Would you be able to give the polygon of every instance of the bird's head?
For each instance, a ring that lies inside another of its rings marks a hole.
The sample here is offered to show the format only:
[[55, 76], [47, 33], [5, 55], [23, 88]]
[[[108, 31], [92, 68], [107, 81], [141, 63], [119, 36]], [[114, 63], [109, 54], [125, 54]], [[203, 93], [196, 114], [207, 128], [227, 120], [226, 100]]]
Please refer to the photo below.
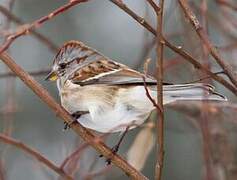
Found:
[[[51, 81], [55, 81], [60, 78], [67, 79], [72, 73], [81, 68], [86, 64], [92, 60], [93, 60], [93, 56], [94, 50], [86, 46], [82, 43], [78, 41], [69, 41], [62, 46], [54, 59], [52, 67], [50, 72], [45, 79]], [[92, 58], [87, 58], [90, 57]]]

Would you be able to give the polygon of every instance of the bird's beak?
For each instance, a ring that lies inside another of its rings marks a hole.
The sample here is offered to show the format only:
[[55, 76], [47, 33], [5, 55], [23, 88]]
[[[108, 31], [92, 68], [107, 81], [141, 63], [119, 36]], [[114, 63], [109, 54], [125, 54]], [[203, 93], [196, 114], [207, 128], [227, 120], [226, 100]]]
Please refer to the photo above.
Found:
[[46, 76], [45, 80], [52, 81], [56, 81], [58, 79], [58, 75], [57, 74], [55, 71], [52, 71]]

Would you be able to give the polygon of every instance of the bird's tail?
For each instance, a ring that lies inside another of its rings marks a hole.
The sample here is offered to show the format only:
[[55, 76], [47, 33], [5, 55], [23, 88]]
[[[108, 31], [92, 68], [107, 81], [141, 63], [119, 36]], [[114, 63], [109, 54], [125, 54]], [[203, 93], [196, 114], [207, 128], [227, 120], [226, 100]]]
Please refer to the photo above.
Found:
[[207, 100], [222, 101], [226, 101], [227, 99], [226, 97], [220, 94], [215, 91], [214, 87], [208, 84], [199, 83], [196, 83], [192, 84], [187, 84], [171, 85], [167, 85], [163, 86], [164, 97], [164, 101], [165, 103], [169, 103], [180, 100]]

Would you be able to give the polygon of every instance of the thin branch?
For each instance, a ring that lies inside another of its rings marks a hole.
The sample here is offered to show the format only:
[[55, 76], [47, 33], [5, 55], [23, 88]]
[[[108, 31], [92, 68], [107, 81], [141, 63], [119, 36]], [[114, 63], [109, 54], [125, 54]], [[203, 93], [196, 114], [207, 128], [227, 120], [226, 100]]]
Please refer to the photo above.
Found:
[[157, 15], [158, 15], [161, 8], [162, 7], [160, 7], [156, 4], [157, 3], [152, 0], [147, 0], [147, 1], [152, 7]]
[[164, 159], [164, 117], [163, 98], [163, 64], [164, 48], [164, 44], [162, 43], [163, 39], [163, 22], [164, 4], [164, 0], [160, 0], [160, 11], [156, 12], [157, 16], [157, 61], [156, 65], [157, 75], [157, 101], [159, 105], [160, 109], [160, 113], [158, 113], [157, 126], [157, 159], [155, 169], [155, 179], [160, 180], [161, 180], [162, 176], [162, 172]]
[[45, 165], [49, 168], [53, 170], [58, 174], [63, 177], [69, 180], [72, 180], [73, 178], [66, 174], [62, 169], [58, 167], [53, 163], [43, 156], [40, 153], [24, 144], [23, 143], [16, 140], [8, 136], [1, 134], [0, 135], [0, 141], [1, 141], [7, 144], [17, 147], [19, 149], [20, 149], [28, 154], [29, 154]]
[[[32, 76], [42, 76], [48, 74], [50, 71], [50, 69], [41, 69], [43, 70], [29, 71], [27, 72]], [[0, 79], [3, 78], [14, 77], [18, 76], [14, 73], [12, 72], [8, 72], [4, 73], [0, 73]]]
[[[33, 30], [31, 31], [33, 36], [43, 43], [48, 46], [48, 48], [52, 50], [53, 52], [57, 52], [59, 49], [60, 48], [45, 36], [38, 32], [34, 30]], [[0, 6], [0, 12], [4, 14], [4, 15], [15, 23], [19, 25], [24, 25], [25, 23], [19, 18], [13, 14], [8, 10], [2, 6]]]
[[25, 27], [21, 28], [15, 33], [14, 33], [8, 37], [6, 42], [1, 46], [0, 50], [0, 54], [4, 51], [13, 43], [15, 39], [19, 38], [21, 36], [29, 34], [32, 30], [37, 28], [49, 20], [58, 15], [73, 7], [78, 4], [89, 1], [87, 0], [70, 0], [68, 3], [62, 6], [45, 16], [44, 16], [30, 24]]
[[[187, 82], [187, 84], [200, 82], [211, 78], [210, 76], [206, 76], [202, 77], [196, 80]], [[213, 73], [217, 75], [218, 74], [224, 74], [224, 72], [222, 71], [217, 72]]]
[[[171, 43], [164, 37], [163, 36], [163, 41], [164, 45], [168, 47], [175, 52], [181, 56], [190, 63], [194, 65], [194, 67], [195, 67], [206, 73], [208, 75], [209, 75], [215, 80], [220, 83], [228, 89], [234, 94], [237, 95], [237, 88], [235, 87], [223, 78], [214, 74], [208, 69], [196, 60], [189, 54], [183, 50], [182, 51], [182, 47], [177, 47]], [[129, 15], [136, 21], [145, 28], [149, 31], [154, 35], [156, 36], [156, 30], [151, 26], [142, 18], [135, 13], [125, 5], [122, 1], [116, 0], [108, 0], [112, 2]]]
[[[2, 60], [23, 82], [43, 101], [60, 117], [68, 124], [72, 124], [71, 127], [78, 135], [93, 147], [106, 158], [110, 158], [112, 162], [113, 163], [118, 167], [121, 169], [128, 175], [135, 179], [147, 179], [144, 175], [139, 172], [118, 155], [113, 153], [112, 152], [110, 148], [108, 147], [99, 139], [90, 131], [82, 126], [81, 124], [77, 123], [72, 123], [74, 120], [69, 113], [56, 102], [44, 88], [17, 64], [14, 61], [7, 53], [1, 53], [0, 57]], [[98, 141], [93, 140], [98, 139]]]
[[[155, 169], [155, 179], [161, 180], [162, 171], [163, 167], [164, 153], [164, 144], [163, 135], [164, 129], [160, 129], [165, 127], [163, 126], [165, 125], [160, 125], [161, 118], [163, 118], [162, 120], [164, 120], [164, 118], [163, 104], [157, 103], [156, 103], [155, 99], [153, 99], [149, 92], [146, 82], [145, 76], [142, 76], [144, 88], [145, 88], [146, 95], [156, 109], [158, 113], [159, 120], [157, 124], [158, 124], [157, 127], [158, 133], [157, 131], [158, 137], [157, 136], [158, 141], [157, 146], [158, 146], [157, 159]], [[144, 64], [144, 68], [146, 65], [148, 64]], [[164, 5], [160, 6], [163, 7], [163, 6]], [[162, 133], [162, 134], [160, 133], [161, 131]], [[144, 69], [146, 69], [145, 67]], [[158, 92], [157, 93], [158, 95]]]
[[193, 13], [186, 0], [179, 0], [179, 3], [184, 12], [186, 16], [185, 17], [189, 20], [191, 25], [192, 25], [199, 37], [210, 53], [217, 63], [221, 66], [228, 77], [233, 84], [237, 87], [237, 78], [232, 69], [231, 66], [225, 63], [224, 59], [221, 58], [220, 55], [213, 44], [211, 42], [208, 37], [208, 36], [203, 29], [197, 18], [194, 13]]
[[147, 86], [145, 76], [142, 76], [144, 88], [146, 93], [146, 95], [153, 105], [155, 108], [156, 106], [156, 110], [157, 109], [159, 113], [161, 113], [161, 109], [159, 105], [159, 104], [156, 103], [155, 99], [153, 99], [149, 92], [149, 90]]
[[[203, 152], [204, 162], [204, 166], [206, 169], [205, 174], [206, 180], [210, 180], [214, 179], [213, 169], [212, 164], [212, 158], [210, 152], [210, 141], [211, 143], [210, 125], [208, 119], [208, 114], [206, 110], [207, 108], [208, 110], [209, 106], [206, 102], [203, 102], [203, 110], [201, 111], [200, 122], [200, 127], [202, 135], [203, 145]], [[206, 0], [202, 0], [200, 6], [201, 18], [201, 22], [203, 27], [203, 31], [208, 35], [208, 22], [207, 13], [208, 7], [207, 2]], [[208, 60], [209, 54], [208, 50], [204, 44], [202, 44], [203, 54], [203, 61], [208, 69], [211, 69], [211, 65]]]

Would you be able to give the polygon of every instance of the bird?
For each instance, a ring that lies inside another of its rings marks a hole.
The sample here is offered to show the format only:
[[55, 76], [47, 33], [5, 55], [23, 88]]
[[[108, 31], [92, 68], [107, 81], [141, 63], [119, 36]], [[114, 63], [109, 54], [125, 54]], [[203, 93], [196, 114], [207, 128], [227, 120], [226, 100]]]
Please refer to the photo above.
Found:
[[[132, 69], [125, 65], [111, 59], [94, 49], [79, 41], [72, 40], [65, 43], [60, 49], [54, 59], [51, 71], [47, 76], [45, 80], [56, 81], [59, 94], [62, 106], [82, 125], [87, 128], [103, 133], [123, 132], [127, 129], [129, 130], [139, 126], [144, 123], [154, 109], [156, 108], [147, 96], [144, 82], [151, 97], [155, 100], [157, 99], [157, 80], [151, 76], [145, 74]], [[178, 101], [227, 101], [226, 97], [216, 92], [213, 86], [208, 84], [202, 83], [174, 84], [164, 83], [163, 88], [163, 104], [166, 105]]]

